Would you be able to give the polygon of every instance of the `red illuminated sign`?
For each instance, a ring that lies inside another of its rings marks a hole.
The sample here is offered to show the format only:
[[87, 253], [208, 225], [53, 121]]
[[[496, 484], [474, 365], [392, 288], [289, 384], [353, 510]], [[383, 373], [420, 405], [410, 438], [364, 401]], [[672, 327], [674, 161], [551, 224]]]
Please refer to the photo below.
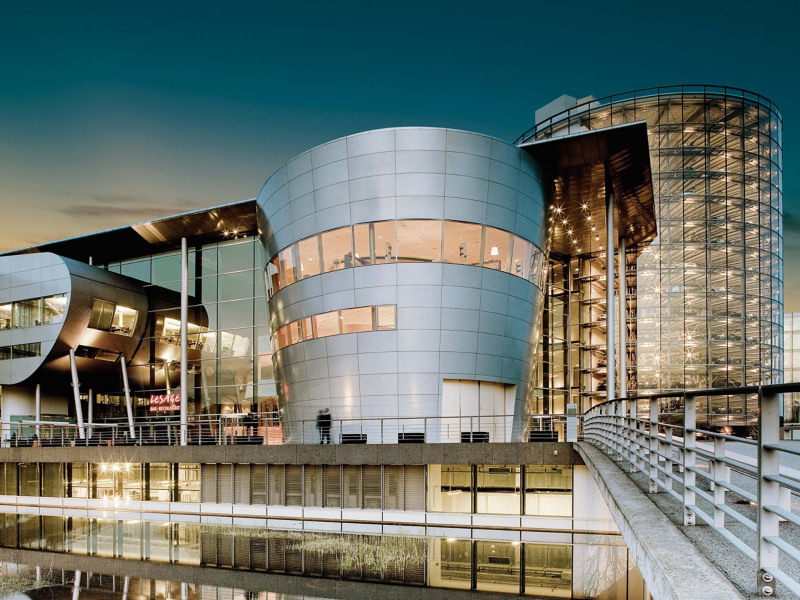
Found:
[[166, 394], [162, 395], [151, 395], [150, 399], [149, 408], [150, 412], [156, 413], [159, 412], [167, 412], [180, 410], [180, 404], [181, 398], [180, 394]]

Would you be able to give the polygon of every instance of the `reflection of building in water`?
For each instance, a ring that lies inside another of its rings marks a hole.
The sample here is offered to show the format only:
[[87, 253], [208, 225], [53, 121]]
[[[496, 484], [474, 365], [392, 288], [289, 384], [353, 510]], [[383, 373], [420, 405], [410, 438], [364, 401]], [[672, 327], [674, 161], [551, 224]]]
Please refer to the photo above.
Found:
[[576, 534], [573, 543], [519, 542], [446, 538], [328, 533], [308, 533], [259, 528], [94, 519], [5, 515], [1, 545], [6, 548], [32, 549], [80, 555], [154, 561], [356, 581], [367, 581], [468, 590], [490, 591], [558, 598], [604, 598], [618, 600], [641, 597], [641, 577], [620, 536], [591, 536]]

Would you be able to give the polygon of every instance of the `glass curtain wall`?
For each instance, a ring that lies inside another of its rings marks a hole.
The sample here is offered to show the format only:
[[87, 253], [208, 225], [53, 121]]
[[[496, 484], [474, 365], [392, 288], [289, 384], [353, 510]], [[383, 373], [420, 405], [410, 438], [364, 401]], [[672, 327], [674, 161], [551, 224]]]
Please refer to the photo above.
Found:
[[[262, 246], [257, 237], [247, 237], [191, 248], [189, 252], [189, 315], [188, 319], [189, 379], [189, 414], [269, 412], [278, 409], [272, 367], [269, 324], [263, 267], [266, 263]], [[152, 302], [143, 346], [128, 369], [137, 400], [137, 413], [147, 415], [150, 396], [180, 392], [180, 252], [172, 252], [107, 265], [108, 270], [144, 281]]]
[[[775, 105], [765, 98], [743, 90], [705, 86], [684, 86], [637, 91], [592, 101], [541, 123], [519, 140], [541, 139], [644, 120], [648, 129], [659, 237], [636, 258], [636, 287], [633, 308], [635, 382], [640, 391], [663, 391], [780, 382], [783, 372], [782, 116]], [[698, 403], [698, 411], [707, 411], [709, 424], [732, 429], [746, 428], [755, 415], [755, 398], [721, 397]]]

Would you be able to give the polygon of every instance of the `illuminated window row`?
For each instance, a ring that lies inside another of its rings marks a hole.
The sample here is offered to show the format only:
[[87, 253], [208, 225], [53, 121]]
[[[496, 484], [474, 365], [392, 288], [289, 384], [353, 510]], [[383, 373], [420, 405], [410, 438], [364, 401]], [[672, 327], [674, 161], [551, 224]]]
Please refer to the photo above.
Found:
[[380, 264], [442, 262], [485, 267], [513, 274], [530, 281], [541, 288], [544, 256], [543, 252], [529, 241], [505, 231], [488, 226], [454, 221], [424, 220], [400, 220], [359, 224], [336, 229], [306, 238], [282, 250], [271, 259], [267, 269], [272, 294], [295, 282], [321, 273], [356, 267]]
[[30, 343], [11, 346], [6, 346], [0, 347], [0, 360], [5, 360], [32, 357], [37, 357], [41, 355], [41, 345], [39, 341], [34, 343]]
[[335, 335], [371, 331], [396, 329], [396, 306], [390, 306], [363, 307], [327, 312], [291, 322], [278, 329], [273, 339], [273, 345], [279, 350], [291, 345], [311, 339], [329, 337]]
[[15, 329], [60, 323], [66, 311], [67, 297], [66, 293], [47, 297], [21, 300], [0, 305], [0, 330]]

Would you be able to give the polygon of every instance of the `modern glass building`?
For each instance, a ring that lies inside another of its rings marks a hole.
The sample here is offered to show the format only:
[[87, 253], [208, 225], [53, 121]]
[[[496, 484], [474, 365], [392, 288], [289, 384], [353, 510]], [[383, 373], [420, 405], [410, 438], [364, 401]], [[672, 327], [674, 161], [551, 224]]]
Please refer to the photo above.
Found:
[[[681, 86], [640, 90], [599, 99], [563, 97], [537, 113], [537, 125], [516, 141], [522, 147], [531, 142], [643, 121], [647, 124], [659, 235], [646, 249], [626, 254], [627, 389], [641, 392], [736, 386], [781, 381], [783, 370], [782, 113], [766, 98], [744, 90], [709, 86]], [[605, 308], [593, 301], [604, 286], [597, 278], [595, 263], [603, 261], [602, 239], [590, 241], [583, 255], [571, 258], [569, 287], [571, 300], [573, 372], [570, 384], [573, 397], [579, 397], [583, 409], [604, 398], [605, 362], [586, 340], [597, 333], [605, 335]], [[746, 416], [754, 411], [739, 398], [715, 401], [709, 414]], [[555, 294], [553, 308], [556, 318], [563, 310], [563, 295]], [[567, 269], [566, 262], [555, 269]]]

